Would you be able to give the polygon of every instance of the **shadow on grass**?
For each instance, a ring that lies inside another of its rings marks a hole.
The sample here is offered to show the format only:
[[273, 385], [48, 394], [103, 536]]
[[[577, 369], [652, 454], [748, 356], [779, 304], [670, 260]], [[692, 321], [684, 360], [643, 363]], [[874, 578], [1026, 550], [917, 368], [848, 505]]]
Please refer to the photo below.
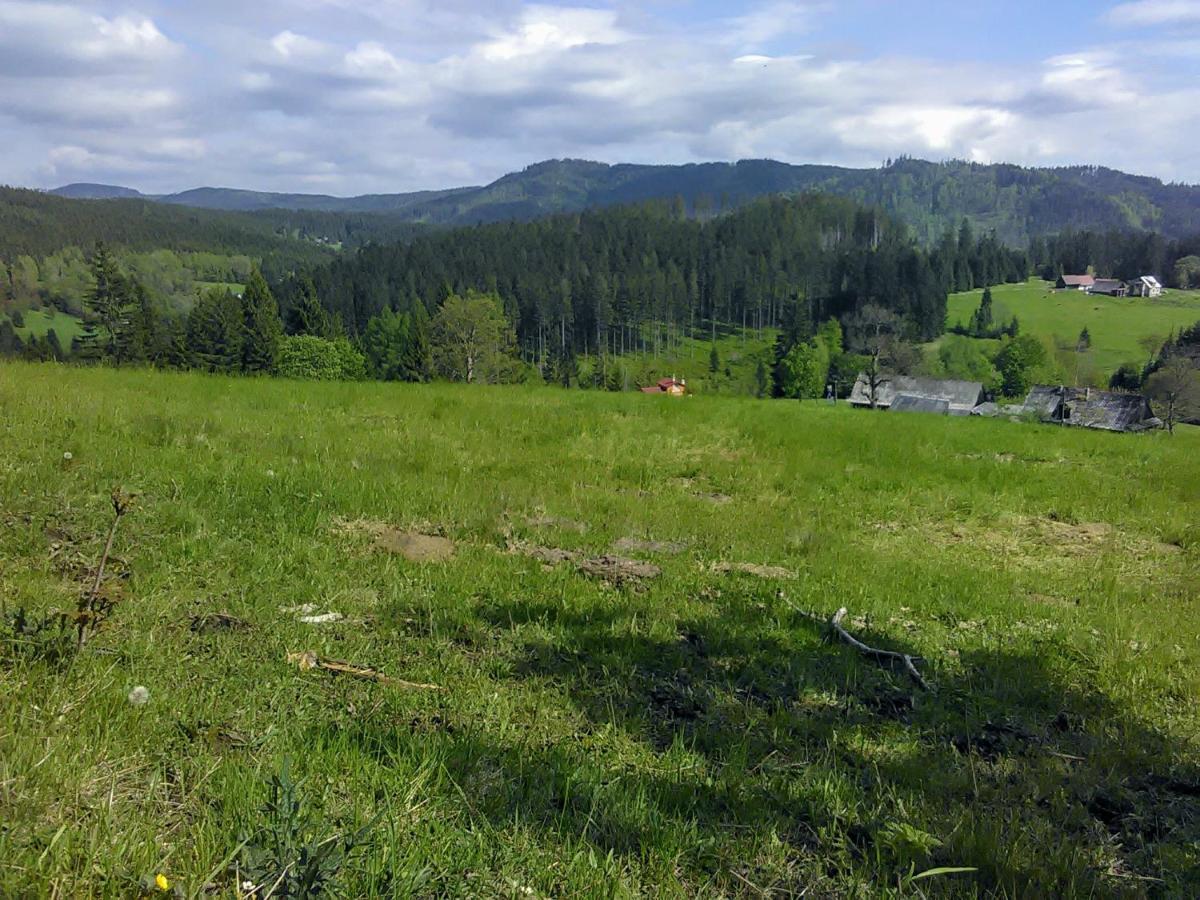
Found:
[[[970, 866], [978, 872], [921, 883], [927, 894], [972, 896], [1195, 896], [1200, 888], [1200, 771], [1179, 767], [1189, 750], [1086, 686], [1068, 646], [1047, 637], [1021, 650], [965, 652], [953, 670], [933, 668], [934, 694], [919, 694], [903, 673], [884, 670], [842, 646], [827, 644], [822, 626], [789, 612], [770, 617], [751, 592], [732, 602], [722, 616], [684, 623], [674, 638], [654, 641], [630, 626], [630, 613], [618, 604], [581, 614], [523, 600], [484, 606], [478, 616], [492, 631], [510, 631], [510, 675], [567, 698], [584, 724], [560, 739], [535, 738], [492, 741], [476, 728], [383, 734], [364, 722], [355, 738], [382, 758], [415, 740], [434, 747], [486, 827], [533, 826], [611, 854], [662, 861], [687, 884], [731, 892], [843, 894], [859, 889], [908, 891], [912, 873], [931, 866]], [[907, 649], [868, 629], [858, 635], [875, 646]]]

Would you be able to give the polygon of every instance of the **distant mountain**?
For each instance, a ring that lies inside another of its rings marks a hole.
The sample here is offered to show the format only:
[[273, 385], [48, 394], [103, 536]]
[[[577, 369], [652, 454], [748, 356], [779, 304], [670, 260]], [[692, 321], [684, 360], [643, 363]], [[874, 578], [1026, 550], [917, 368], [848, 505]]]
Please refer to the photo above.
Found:
[[[793, 165], [767, 160], [681, 165], [613, 165], [577, 160], [556, 160], [539, 163], [484, 186], [435, 191], [340, 198], [322, 195], [279, 194], [209, 187], [145, 199], [208, 209], [247, 211], [275, 209], [384, 214], [408, 222], [450, 226], [532, 219], [545, 215], [655, 199], [680, 198], [689, 212], [701, 218], [739, 207], [763, 195], [827, 192], [879, 207], [907, 223], [919, 240], [929, 244], [967, 218], [977, 230], [994, 231], [1007, 243], [1023, 245], [1032, 237], [1073, 229], [1157, 231], [1173, 238], [1200, 232], [1200, 187], [1170, 184], [1099, 167], [1034, 169], [1012, 166], [902, 159], [879, 169], [853, 169], [831, 166]], [[54, 192], [74, 197], [109, 197], [130, 189], [74, 184]]]
[[48, 192], [59, 196], [71, 199], [128, 199], [141, 198], [145, 196], [138, 191], [130, 188], [109, 185], [88, 183], [73, 183]]

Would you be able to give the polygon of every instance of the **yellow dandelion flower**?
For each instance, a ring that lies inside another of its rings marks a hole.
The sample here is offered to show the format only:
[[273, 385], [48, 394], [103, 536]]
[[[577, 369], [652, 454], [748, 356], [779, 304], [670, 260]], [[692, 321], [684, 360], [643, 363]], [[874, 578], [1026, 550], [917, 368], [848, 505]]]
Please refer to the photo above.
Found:
[[168, 879], [163, 873], [158, 873], [155, 879], [155, 883], [159, 890], [164, 891], [168, 891], [170, 888], [170, 884]]

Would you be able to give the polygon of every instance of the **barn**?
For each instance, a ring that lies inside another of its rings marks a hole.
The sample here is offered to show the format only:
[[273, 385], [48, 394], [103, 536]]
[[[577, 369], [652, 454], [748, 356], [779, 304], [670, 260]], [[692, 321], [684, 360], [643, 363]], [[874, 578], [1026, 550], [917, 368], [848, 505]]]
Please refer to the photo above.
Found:
[[1035, 416], [1043, 422], [1117, 432], [1139, 432], [1160, 428], [1164, 424], [1155, 415], [1147, 399], [1141, 395], [1109, 392], [1086, 388], [1035, 386], [1028, 395], [1023, 408], [1025, 414]]
[[1155, 298], [1160, 297], [1163, 293], [1163, 287], [1156, 277], [1147, 275], [1136, 279], [1130, 284], [1130, 295], [1145, 298]]
[[1061, 290], [1067, 290], [1088, 291], [1095, 285], [1095, 278], [1090, 275], [1061, 275], [1056, 283], [1056, 289]]
[[[878, 409], [913, 412], [925, 412], [957, 416], [969, 416], [984, 399], [984, 389], [982, 383], [906, 376], [887, 376], [877, 387], [874, 406]], [[870, 382], [865, 373], [859, 375], [850, 397], [851, 405], [861, 408], [871, 408]]]

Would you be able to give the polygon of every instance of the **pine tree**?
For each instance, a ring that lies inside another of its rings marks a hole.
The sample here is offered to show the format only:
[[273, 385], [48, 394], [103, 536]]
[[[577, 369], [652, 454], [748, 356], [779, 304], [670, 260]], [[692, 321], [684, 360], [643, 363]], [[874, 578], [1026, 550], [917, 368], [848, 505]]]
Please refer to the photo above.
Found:
[[300, 281], [300, 295], [295, 305], [288, 311], [287, 324], [287, 333], [295, 335], [305, 334], [330, 339], [337, 337], [341, 330], [321, 304], [316, 292], [316, 288], [311, 278], [305, 277]]
[[23, 343], [17, 334], [11, 322], [7, 318], [0, 321], [0, 355], [18, 355], [23, 351], [24, 347]]
[[244, 321], [240, 302], [229, 290], [212, 290], [203, 295], [188, 317], [187, 334], [187, 348], [194, 365], [212, 372], [231, 373], [241, 371], [242, 361]]
[[430, 320], [423, 304], [417, 302], [409, 316], [407, 344], [401, 360], [400, 376], [403, 380], [413, 382], [426, 382], [432, 377], [433, 369], [432, 347], [429, 334], [430, 328]]
[[96, 318], [98, 325], [105, 330], [104, 352], [111, 356], [118, 356], [122, 330], [125, 326], [125, 309], [129, 302], [129, 289], [106, 245], [101, 242], [96, 245], [91, 264], [91, 273], [94, 283], [86, 298], [88, 307]]
[[46, 334], [46, 342], [51, 354], [52, 358], [57, 361], [63, 361], [65, 358], [65, 353], [55, 330], [51, 327]]
[[251, 274], [241, 299], [244, 328], [242, 348], [242, 369], [248, 373], [270, 373], [275, 367], [283, 329], [276, 300], [260, 271], [255, 269]]
[[709, 370], [712, 374], [718, 372], [720, 368], [720, 360], [716, 345], [714, 342], [711, 346], [709, 357]]

